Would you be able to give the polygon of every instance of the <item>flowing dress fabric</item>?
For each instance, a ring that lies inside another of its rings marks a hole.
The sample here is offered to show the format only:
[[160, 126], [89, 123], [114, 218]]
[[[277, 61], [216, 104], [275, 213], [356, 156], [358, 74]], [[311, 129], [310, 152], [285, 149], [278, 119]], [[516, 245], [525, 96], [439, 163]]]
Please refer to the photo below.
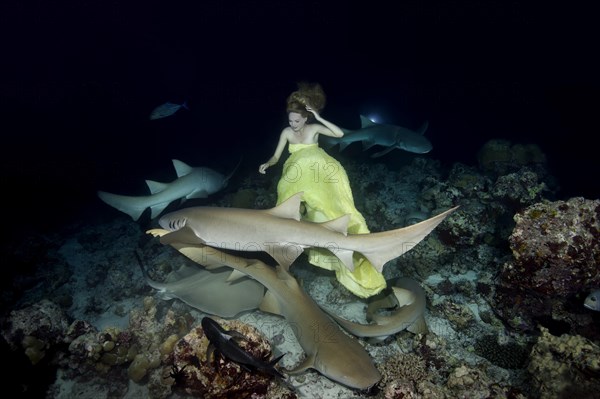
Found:
[[[278, 184], [277, 191], [279, 204], [300, 191], [304, 192], [303, 201], [305, 208], [303, 219], [314, 222], [322, 222], [338, 218], [346, 214], [350, 214], [350, 219], [348, 227], [348, 234], [365, 234], [369, 232], [365, 219], [355, 207], [348, 177], [342, 165], [335, 159], [329, 155], [316, 144], [288, 144], [290, 155], [283, 166], [282, 176]], [[308, 249], [309, 263], [335, 272], [337, 280], [356, 295], [365, 298], [379, 293], [386, 285], [384, 277], [360, 253], [353, 253], [354, 268], [352, 272], [343, 265], [340, 260], [327, 249], [313, 248]]]

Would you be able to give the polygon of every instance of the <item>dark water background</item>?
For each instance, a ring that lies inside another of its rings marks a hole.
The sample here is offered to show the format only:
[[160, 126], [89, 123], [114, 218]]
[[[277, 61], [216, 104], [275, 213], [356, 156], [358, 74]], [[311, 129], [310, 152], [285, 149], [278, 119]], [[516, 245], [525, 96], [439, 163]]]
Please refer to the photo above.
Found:
[[[299, 80], [320, 81], [329, 97], [323, 116], [346, 128], [359, 128], [359, 114], [377, 115], [382, 122], [416, 129], [426, 120], [430, 121], [427, 135], [435, 146], [429, 156], [451, 165], [454, 161], [476, 166], [478, 149], [491, 138], [502, 138], [517, 143], [537, 143], [547, 155], [550, 172], [559, 179], [561, 197], [600, 198], [597, 176], [600, 164], [593, 141], [598, 131], [594, 117], [599, 107], [598, 63], [595, 56], [597, 32], [593, 10], [574, 3], [536, 6], [517, 1], [399, 2], [388, 5], [371, 2], [353, 6], [311, 1], [177, 2], [152, 0], [143, 2], [103, 1], [58, 2], [8, 0], [2, 3], [0, 31], [4, 40], [0, 86], [0, 112], [3, 135], [1, 168], [7, 223], [48, 227], [77, 216], [80, 205], [94, 202], [97, 189], [127, 194], [144, 193], [143, 179], [172, 180], [171, 158], [178, 158], [194, 166], [208, 166], [226, 173], [243, 157], [242, 171], [254, 170], [272, 154], [279, 131], [285, 126], [284, 101]], [[147, 119], [152, 108], [165, 102], [188, 102], [190, 110], [156, 122]], [[381, 160], [391, 167], [407, 155], [396, 150]], [[358, 150], [348, 156], [362, 157]]]

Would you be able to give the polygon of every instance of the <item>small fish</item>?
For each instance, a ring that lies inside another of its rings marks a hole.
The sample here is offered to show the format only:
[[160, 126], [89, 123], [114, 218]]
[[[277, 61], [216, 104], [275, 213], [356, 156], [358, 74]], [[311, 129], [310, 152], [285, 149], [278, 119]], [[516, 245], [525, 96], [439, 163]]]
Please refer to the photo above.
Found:
[[161, 119], [172, 115], [176, 113], [179, 109], [184, 108], [188, 110], [187, 100], [183, 104], [178, 104], [167, 102], [153, 109], [150, 115], [150, 120]]
[[586, 298], [584, 302], [584, 307], [594, 311], [600, 311], [600, 289], [595, 289], [597, 290], [592, 291]]
[[243, 335], [236, 331], [227, 331], [220, 326], [216, 321], [208, 317], [203, 317], [201, 324], [204, 331], [210, 343], [207, 349], [207, 361], [211, 358], [211, 353], [219, 354], [232, 361], [237, 363], [243, 368], [247, 370], [260, 370], [272, 375], [279, 377], [285, 380], [285, 377], [273, 366], [284, 356], [282, 355], [268, 362], [263, 361], [254, 357], [238, 345], [234, 338], [246, 339]]

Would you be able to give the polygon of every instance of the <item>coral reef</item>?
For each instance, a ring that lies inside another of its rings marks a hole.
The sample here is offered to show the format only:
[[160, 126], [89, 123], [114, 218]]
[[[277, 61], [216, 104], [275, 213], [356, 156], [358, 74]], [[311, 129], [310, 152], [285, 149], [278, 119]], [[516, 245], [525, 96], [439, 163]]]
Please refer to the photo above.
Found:
[[[460, 209], [408, 253], [385, 266], [385, 278], [413, 277], [423, 282], [429, 304], [426, 319], [431, 332], [421, 337], [404, 331], [377, 343], [366, 341], [365, 346], [383, 376], [378, 393], [353, 391], [311, 371], [287, 379], [294, 392], [268, 375], [250, 373], [220, 357], [209, 363], [206, 358], [206, 337], [197, 325], [204, 314], [177, 300], [170, 300], [148, 286], [131, 252], [144, 241], [143, 229], [128, 218], [88, 220], [52, 236], [35, 236], [7, 253], [11, 266], [26, 271], [4, 292], [2, 336], [30, 367], [24, 375], [43, 367], [51, 368], [46, 397], [146, 397], [156, 399], [199, 396], [208, 397], [290, 398], [305, 396], [398, 398], [508, 397], [515, 398], [589, 393], [571, 382], [597, 383], [597, 365], [590, 360], [598, 357], [596, 341], [600, 330], [598, 314], [582, 306], [583, 300], [598, 279], [598, 202], [576, 199], [551, 203], [553, 181], [544, 169], [545, 159], [539, 148], [499, 142], [486, 144], [480, 153], [480, 167], [455, 163], [447, 169], [429, 156], [414, 156], [396, 164], [363, 162], [353, 157], [342, 158], [353, 185], [356, 203], [374, 232], [400, 227], [459, 204]], [[302, 360], [303, 354], [290, 325], [279, 318], [256, 311], [221, 324], [253, 338], [243, 345], [264, 359], [274, 358], [272, 351], [286, 354], [280, 362], [288, 368]], [[367, 302], [358, 300], [325, 271], [313, 268], [301, 257], [291, 270], [317, 302], [362, 320]], [[215, 198], [212, 205], [268, 208], [274, 205], [278, 171], [265, 177], [251, 170], [237, 191]], [[145, 244], [143, 249], [153, 261], [147, 271], [159, 281], [186, 260], [163, 247]], [[532, 353], [528, 375], [525, 357], [540, 324], [549, 328]], [[555, 381], [544, 381], [545, 375], [556, 376]]]
[[519, 369], [524, 367], [527, 360], [529, 352], [527, 347], [514, 342], [501, 343], [496, 335], [490, 335], [492, 334], [479, 337], [474, 346], [474, 350], [476, 354], [487, 359], [494, 364], [505, 369]]
[[[167, 380], [171, 382], [175, 391], [209, 399], [213, 398], [232, 397], [241, 398], [258, 397], [266, 395], [274, 378], [268, 374], [249, 371], [237, 364], [222, 357], [207, 359], [207, 348], [209, 343], [201, 327], [196, 327], [183, 337], [174, 345], [173, 352], [166, 357], [166, 364], [162, 374], [168, 376]], [[244, 335], [248, 339], [240, 341], [240, 346], [255, 357], [268, 361], [271, 356], [271, 347], [269, 343], [259, 331], [253, 327], [235, 320], [230, 321], [219, 320], [225, 329], [233, 329]]]
[[587, 295], [590, 289], [600, 286], [600, 200], [588, 200], [581, 198], [573, 198], [566, 201], [546, 202], [534, 204], [515, 216], [516, 225], [509, 240], [513, 258], [503, 266], [494, 301], [498, 310], [512, 327], [523, 330], [533, 330], [537, 322], [542, 322], [550, 316], [553, 321], [566, 323], [573, 331], [593, 339], [598, 339], [598, 329], [587, 328], [594, 323], [592, 315], [583, 308], [581, 294]]
[[69, 325], [68, 318], [61, 308], [49, 300], [45, 299], [35, 304], [20, 310], [13, 310], [10, 314], [6, 327], [2, 329], [2, 335], [12, 348], [16, 349], [20, 344], [26, 353], [33, 365], [37, 363], [45, 356], [47, 351], [53, 347], [64, 342], [65, 338], [65, 334]]
[[580, 336], [569, 335], [565, 334], [559, 337], [550, 334], [548, 329], [541, 327], [541, 333], [531, 352], [528, 368], [535, 386], [541, 399], [548, 399], [568, 397], [593, 398], [597, 396], [600, 391], [600, 347]]
[[[127, 329], [110, 326], [100, 331], [94, 325], [82, 320], [76, 320], [69, 324], [64, 312], [55, 304], [47, 300], [11, 313], [2, 331], [2, 335], [14, 350], [23, 350], [34, 366], [50, 353], [53, 358], [48, 360], [74, 380], [97, 379], [102, 376], [113, 381], [108, 388], [111, 397], [122, 397], [127, 389], [127, 380], [147, 386], [148, 395], [153, 398], [167, 398], [174, 391], [207, 398], [246, 397], [260, 398], [266, 395], [290, 399], [295, 397], [290, 391], [274, 384], [272, 376], [244, 370], [237, 364], [221, 359], [215, 359], [215, 367], [206, 360], [207, 341], [200, 326], [191, 329], [189, 315], [172, 309], [161, 310], [157, 308], [155, 298], [145, 296], [140, 306], [130, 312], [130, 323]], [[270, 344], [257, 329], [238, 321], [223, 321], [224, 325], [242, 332], [248, 339], [242, 346], [254, 355], [267, 360], [271, 354]]]

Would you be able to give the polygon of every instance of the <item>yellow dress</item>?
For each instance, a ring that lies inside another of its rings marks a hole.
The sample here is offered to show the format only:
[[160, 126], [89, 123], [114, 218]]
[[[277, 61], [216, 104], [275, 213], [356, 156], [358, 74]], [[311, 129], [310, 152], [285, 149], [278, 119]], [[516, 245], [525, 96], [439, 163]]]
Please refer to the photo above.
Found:
[[[277, 191], [279, 204], [298, 192], [303, 191], [303, 202], [307, 211], [303, 214], [303, 219], [315, 222], [324, 222], [347, 214], [351, 215], [348, 227], [348, 234], [359, 234], [370, 233], [363, 215], [355, 208], [352, 193], [347, 175], [341, 164], [335, 159], [329, 155], [316, 144], [288, 144], [290, 155], [283, 166], [282, 176], [278, 184]], [[355, 267], [353, 272], [347, 269], [336, 256], [326, 249], [311, 248], [308, 252], [309, 263], [335, 272], [337, 280], [357, 296], [365, 298], [376, 294], [386, 287], [385, 278], [361, 254], [355, 253], [353, 257]]]

